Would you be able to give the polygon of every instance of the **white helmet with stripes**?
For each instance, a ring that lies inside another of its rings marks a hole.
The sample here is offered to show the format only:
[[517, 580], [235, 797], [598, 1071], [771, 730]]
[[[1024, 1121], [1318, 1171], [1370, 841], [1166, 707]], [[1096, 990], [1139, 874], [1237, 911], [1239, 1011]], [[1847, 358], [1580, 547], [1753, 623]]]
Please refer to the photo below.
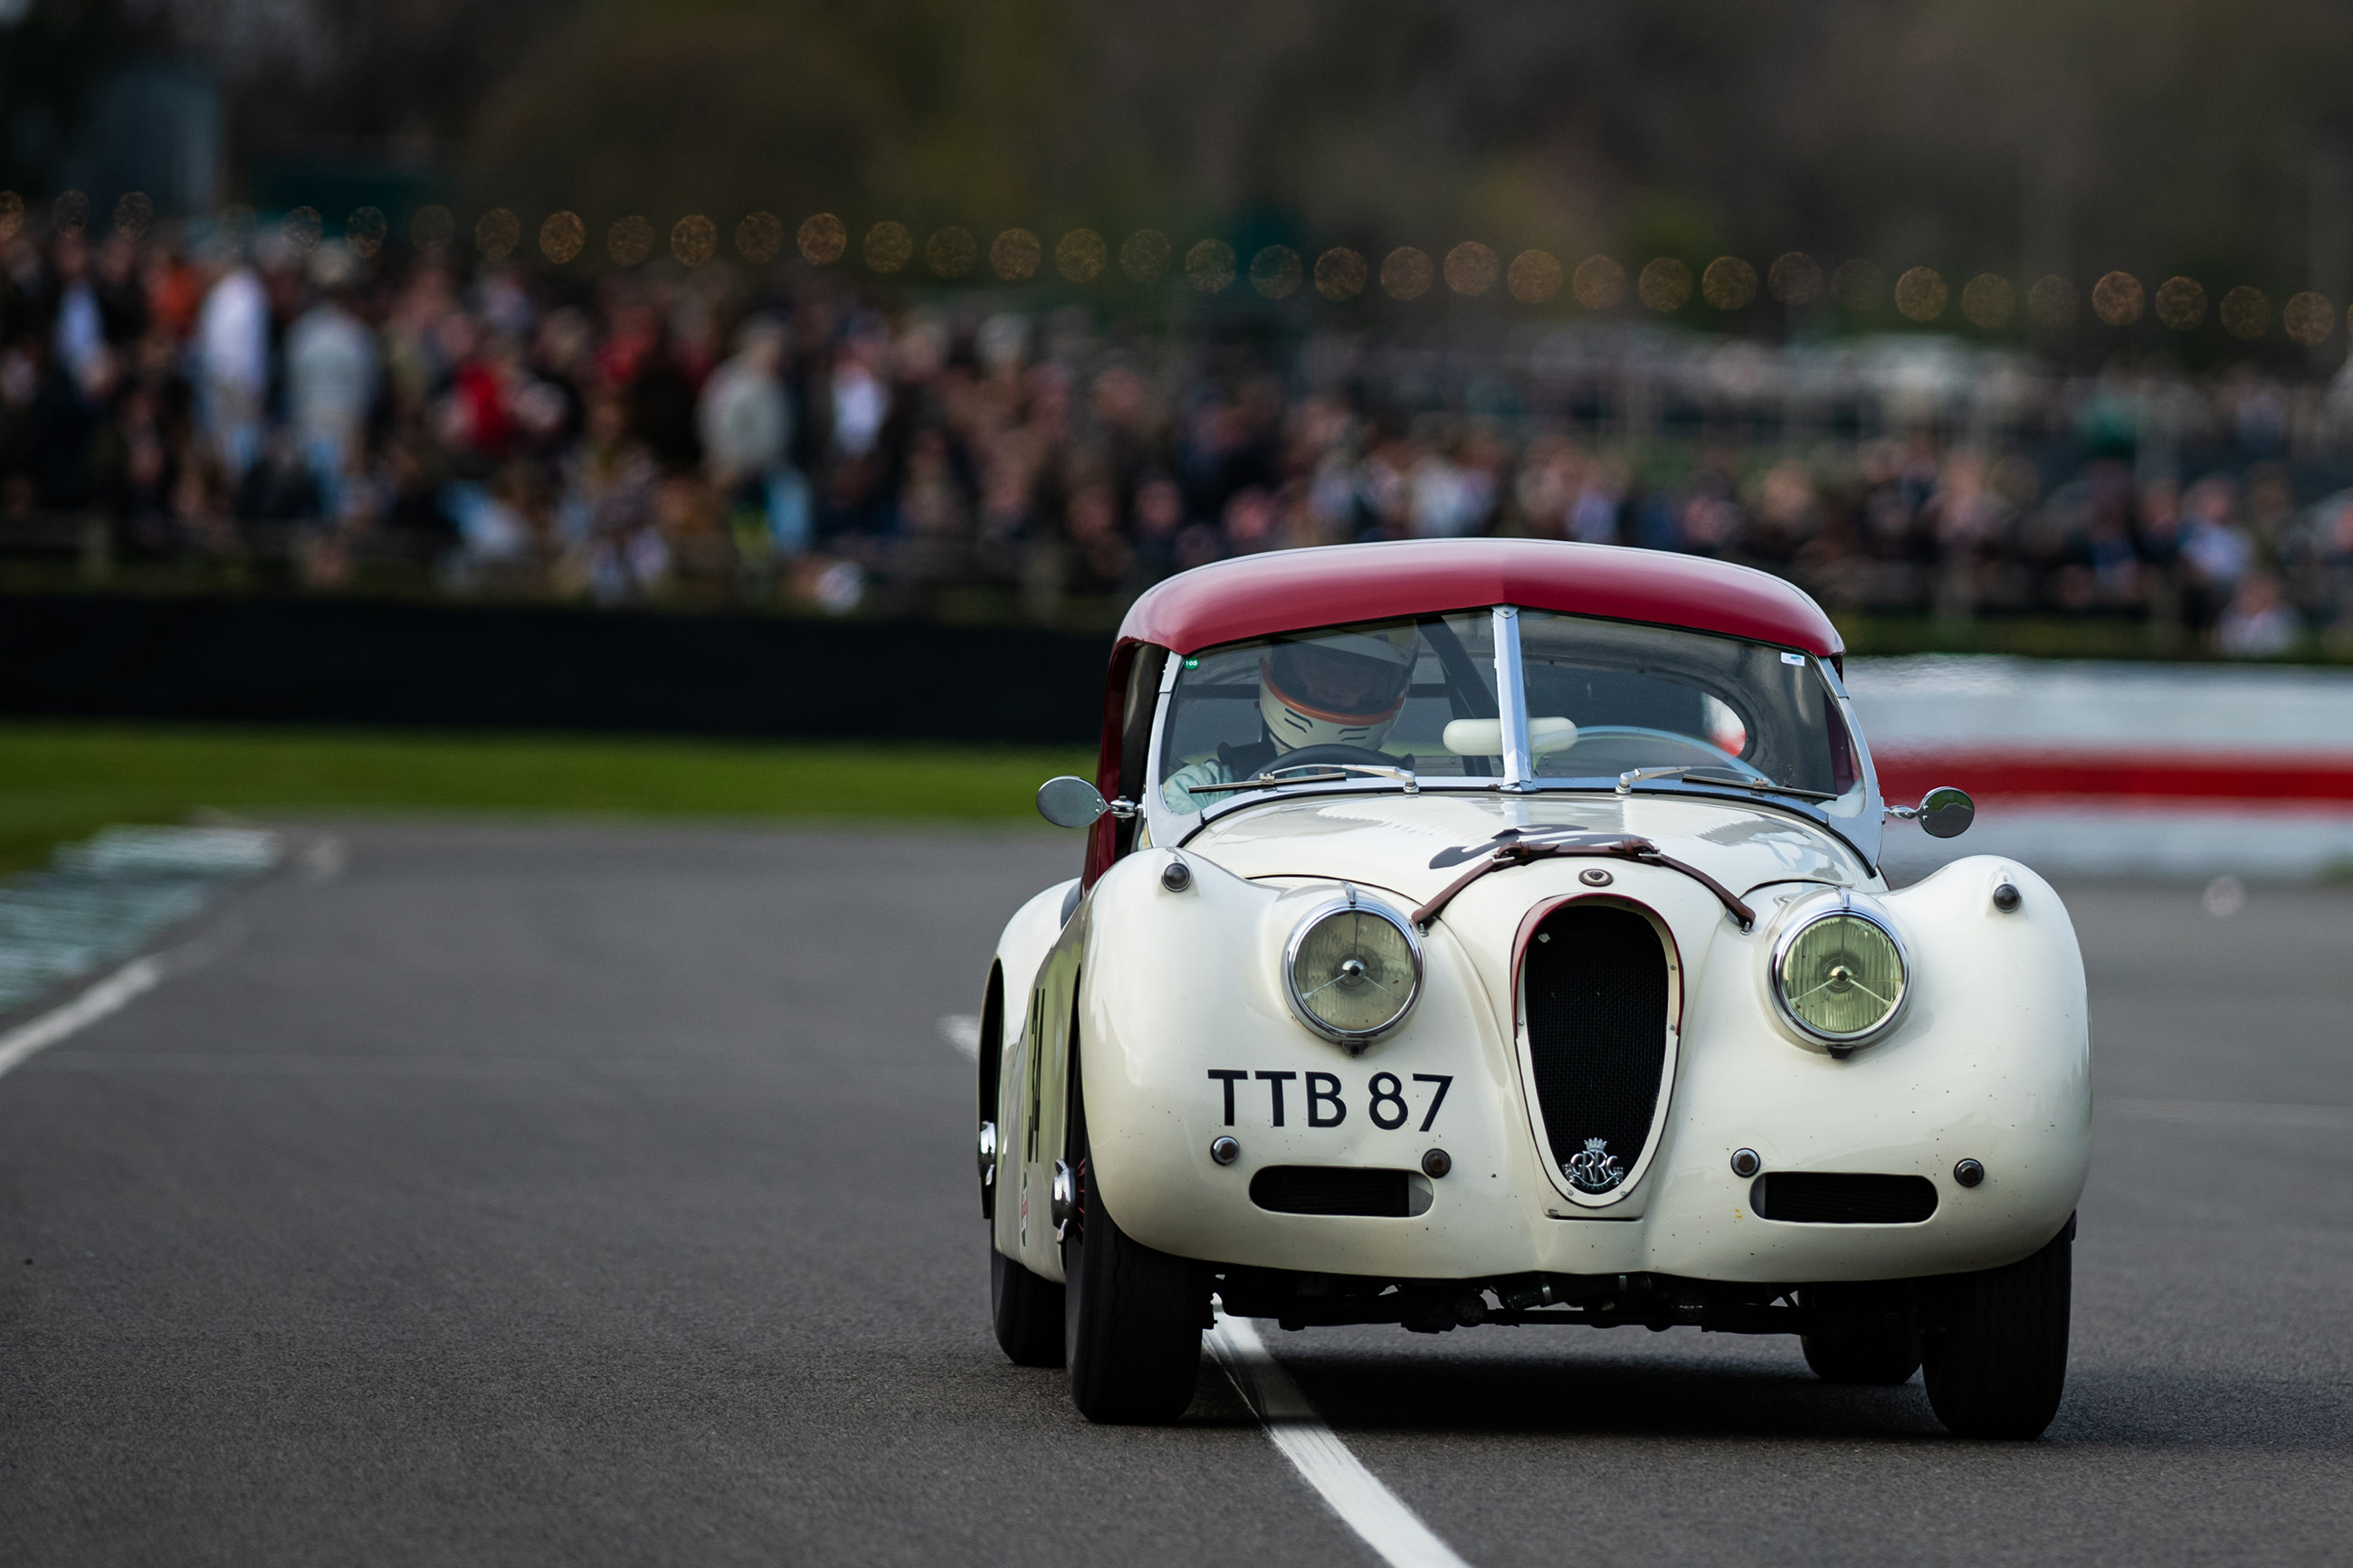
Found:
[[1386, 628], [1319, 633], [1275, 641], [1261, 658], [1260, 709], [1269, 734], [1282, 752], [1324, 743], [1377, 749], [1405, 702], [1419, 646], [1416, 628], [1409, 625]]

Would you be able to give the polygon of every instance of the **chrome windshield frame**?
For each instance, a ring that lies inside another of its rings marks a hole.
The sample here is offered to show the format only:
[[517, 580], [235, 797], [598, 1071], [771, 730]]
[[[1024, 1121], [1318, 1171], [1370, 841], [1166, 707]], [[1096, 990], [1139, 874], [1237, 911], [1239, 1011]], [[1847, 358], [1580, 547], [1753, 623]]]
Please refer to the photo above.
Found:
[[[1418, 793], [1488, 793], [1514, 796], [1550, 792], [1616, 794], [1619, 778], [1542, 774], [1532, 753], [1518, 606], [1491, 605], [1497, 707], [1504, 731], [1503, 777], [1419, 776]], [[1826, 805], [1763, 791], [1673, 779], [1643, 786], [1639, 795], [1705, 799], [1787, 813], [1844, 840], [1875, 871], [1881, 855], [1882, 798], [1874, 766], [1846, 689], [1833, 665], [1808, 651], [1783, 649], [1800, 654], [1830, 693], [1853, 751], [1862, 795], [1861, 807], [1851, 816], [1831, 814]], [[1152, 843], [1178, 845], [1222, 817], [1269, 802], [1313, 796], [1405, 793], [1400, 782], [1364, 776], [1237, 791], [1195, 813], [1179, 813], [1169, 807], [1158, 783], [1146, 788], [1142, 805]], [[1163, 779], [1163, 748], [1185, 658], [1169, 658], [1160, 684], [1148, 754], [1146, 778]]]
[[1535, 787], [1534, 760], [1530, 748], [1529, 728], [1517, 607], [1508, 605], [1494, 606], [1493, 616], [1497, 702], [1503, 731], [1504, 789], [1524, 794]]

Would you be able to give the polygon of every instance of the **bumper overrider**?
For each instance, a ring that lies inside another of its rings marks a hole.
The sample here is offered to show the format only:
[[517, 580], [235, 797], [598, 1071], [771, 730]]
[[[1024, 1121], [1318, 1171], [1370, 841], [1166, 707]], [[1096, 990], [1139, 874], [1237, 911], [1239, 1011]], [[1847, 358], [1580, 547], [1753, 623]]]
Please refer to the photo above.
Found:
[[[1092, 1188], [1125, 1232], [1154, 1248], [1220, 1266], [1228, 1304], [1302, 1321], [1546, 1317], [1763, 1328], [1772, 1285], [1907, 1279], [1995, 1268], [2031, 1255], [2067, 1226], [2087, 1174], [2091, 1089], [2084, 984], [2073, 925], [2049, 885], [2012, 862], [1971, 857], [1900, 892], [1844, 895], [1898, 936], [1909, 958], [1905, 1003], [1893, 1026], [1848, 1051], [1808, 1037], [1776, 1003], [1769, 972], [1777, 941], [1838, 892], [1803, 881], [1741, 890], [1756, 919], [1746, 931], [1710, 887], [1668, 865], [1539, 860], [1463, 886], [1422, 936], [1421, 993], [1407, 1020], [1355, 1054], [1303, 1027], [1284, 994], [1283, 952], [1302, 918], [1344, 888], [1323, 877], [1241, 879], [1188, 854], [1189, 878], [1162, 879], [1173, 852], [1150, 849], [1116, 864], [1093, 889], [1078, 1005], [1084, 1101], [1092, 1139]], [[1533, 1019], [1523, 968], [1575, 953], [1561, 984], [1610, 985], [1617, 950], [1641, 973], [1623, 994], [1595, 990], [1577, 1016], [1617, 1019], [1616, 1033]], [[1609, 1077], [1657, 1076], [1610, 1099], [1584, 1094], [1579, 1063]], [[1629, 1009], [1663, 997], [1663, 1051]], [[1361, 883], [1356, 895], [1409, 914], [1420, 900]], [[1630, 1037], [1650, 1054], [1609, 1056]]]

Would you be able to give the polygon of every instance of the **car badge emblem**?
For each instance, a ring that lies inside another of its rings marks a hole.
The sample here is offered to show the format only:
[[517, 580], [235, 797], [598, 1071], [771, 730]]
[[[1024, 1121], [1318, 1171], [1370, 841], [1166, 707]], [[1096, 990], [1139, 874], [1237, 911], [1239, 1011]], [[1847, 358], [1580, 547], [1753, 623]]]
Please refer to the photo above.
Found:
[[1563, 1163], [1563, 1168], [1574, 1186], [1591, 1192], [1604, 1192], [1615, 1187], [1623, 1180], [1624, 1173], [1617, 1156], [1607, 1152], [1607, 1140], [1588, 1137], [1584, 1142], [1584, 1150]]

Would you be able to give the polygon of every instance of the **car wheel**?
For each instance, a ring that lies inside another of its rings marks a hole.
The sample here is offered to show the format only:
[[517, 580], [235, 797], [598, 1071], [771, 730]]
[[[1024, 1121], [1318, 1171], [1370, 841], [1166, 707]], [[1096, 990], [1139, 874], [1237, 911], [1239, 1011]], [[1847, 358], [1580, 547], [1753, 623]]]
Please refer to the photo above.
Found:
[[1148, 1247], [1126, 1236], [1088, 1188], [1084, 1144], [1078, 1145], [1077, 1198], [1063, 1243], [1066, 1274], [1063, 1351], [1075, 1405], [1089, 1420], [1107, 1424], [1171, 1423], [1183, 1414], [1195, 1394], [1208, 1305], [1208, 1276], [1198, 1264]]
[[991, 1285], [994, 1328], [999, 1346], [1015, 1364], [1038, 1367], [1060, 1367], [1063, 1358], [1063, 1288], [1040, 1278], [1021, 1264], [1004, 1256], [991, 1245]]
[[1854, 1329], [1839, 1335], [1804, 1335], [1801, 1340], [1805, 1361], [1819, 1378], [1833, 1384], [1892, 1386], [1906, 1383], [1921, 1364], [1920, 1337], [1908, 1324], [1892, 1328], [1880, 1325]]
[[1936, 1323], [1923, 1340], [1925, 1379], [1930, 1404], [1940, 1421], [1957, 1436], [2026, 1440], [2039, 1436], [2055, 1415], [2063, 1392], [2068, 1347], [2073, 1219], [2066, 1229], [2038, 1253], [2009, 1267], [1954, 1278], [1945, 1282]]

